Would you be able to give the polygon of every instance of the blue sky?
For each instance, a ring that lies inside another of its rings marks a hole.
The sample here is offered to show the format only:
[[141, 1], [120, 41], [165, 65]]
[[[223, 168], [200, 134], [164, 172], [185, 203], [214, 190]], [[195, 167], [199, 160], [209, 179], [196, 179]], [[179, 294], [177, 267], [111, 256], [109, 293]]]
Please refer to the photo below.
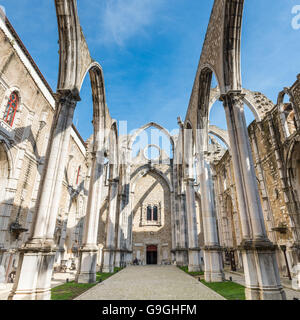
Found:
[[[177, 128], [177, 115], [184, 119], [212, 6], [214, 0], [103, 0], [99, 1], [79, 0], [78, 5], [80, 20], [93, 58], [103, 65], [107, 102], [112, 117], [118, 120], [128, 120], [128, 130], [135, 129], [153, 120], [171, 131]], [[291, 25], [293, 16], [291, 11], [294, 5], [300, 4], [300, 0], [246, 0], [245, 4], [242, 37], [242, 70], [243, 86], [248, 89], [262, 92], [275, 102], [278, 93], [283, 87], [292, 85], [300, 71], [300, 61], [299, 57], [300, 47], [300, 30], [294, 30]], [[8, 17], [47, 80], [55, 92], [58, 69], [58, 38], [54, 0], [0, 0], [0, 4], [5, 7]], [[74, 120], [85, 140], [92, 132], [92, 118], [91, 93], [87, 78], [81, 92], [82, 101], [78, 105]], [[212, 122], [226, 129], [226, 124], [222, 108], [217, 104], [212, 113]]]

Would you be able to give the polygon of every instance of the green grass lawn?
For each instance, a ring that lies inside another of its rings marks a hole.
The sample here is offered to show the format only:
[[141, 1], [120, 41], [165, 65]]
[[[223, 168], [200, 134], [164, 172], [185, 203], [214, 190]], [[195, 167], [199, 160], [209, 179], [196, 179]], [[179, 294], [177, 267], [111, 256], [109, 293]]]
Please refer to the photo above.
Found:
[[178, 268], [182, 269], [181, 270], [191, 275], [192, 276], [197, 276], [204, 275], [204, 272], [203, 271], [197, 272], [188, 272], [188, 266], [183, 266]]
[[203, 280], [201, 280], [201, 284], [202, 283], [222, 296], [228, 300], [245, 300], [245, 287], [241, 285], [234, 282], [229, 281], [221, 282], [208, 283]]
[[77, 283], [74, 281], [69, 282], [53, 288], [51, 290], [51, 300], [72, 300], [91, 288], [97, 284], [100, 280], [103, 281], [107, 279], [122, 269], [123, 268], [115, 268], [113, 273], [103, 273], [97, 272], [96, 277], [97, 283], [87, 284], [81, 284]]
[[[228, 281], [222, 282], [208, 283], [204, 281], [206, 280], [201, 280], [201, 284], [202, 283], [222, 296], [228, 300], [245, 300], [245, 287], [241, 285], [234, 282]], [[179, 267], [181, 270], [191, 275], [192, 276], [200, 276], [204, 275], [204, 271], [196, 272], [188, 272], [188, 267], [186, 266], [182, 266], [184, 267]]]

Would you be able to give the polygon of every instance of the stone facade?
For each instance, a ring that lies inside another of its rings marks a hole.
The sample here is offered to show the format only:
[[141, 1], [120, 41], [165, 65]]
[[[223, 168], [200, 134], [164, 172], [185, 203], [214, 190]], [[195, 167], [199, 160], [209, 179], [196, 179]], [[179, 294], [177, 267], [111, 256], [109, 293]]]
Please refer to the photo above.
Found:
[[[300, 83], [298, 79], [291, 87], [288, 94], [290, 102], [283, 102], [283, 93], [279, 94], [278, 104], [272, 106], [260, 121], [255, 120], [249, 125], [248, 129], [255, 166], [255, 170], [260, 192], [260, 199], [263, 205], [264, 217], [268, 237], [277, 247], [277, 258], [281, 276], [289, 277], [288, 270], [294, 277], [299, 259], [299, 197], [298, 193], [299, 185], [299, 178], [298, 174], [299, 168], [299, 128], [296, 117], [298, 96]], [[226, 263], [230, 264], [230, 250], [235, 252], [234, 265], [243, 268], [238, 248], [241, 242], [241, 233], [234, 179], [230, 151], [226, 151], [222, 159], [215, 163], [215, 172], [217, 183], [217, 198], [221, 209], [218, 214], [218, 221], [222, 246], [227, 249], [226, 256]], [[288, 266], [285, 259], [286, 254]]]
[[[9, 281], [9, 275], [17, 269], [19, 254], [18, 249], [28, 240], [34, 219], [36, 202], [47, 151], [48, 144], [55, 113], [55, 96], [35, 64], [21, 41], [9, 23], [1, 25], [0, 34], [1, 47], [0, 52], [0, 100], [1, 106], [0, 110], [1, 168], [1, 179], [2, 183], [0, 217], [0, 263], [5, 269], [5, 281]], [[87, 194], [85, 181], [88, 177], [87, 155], [86, 146], [74, 126], [71, 133], [72, 137], [69, 146], [69, 158], [62, 190], [55, 234], [57, 245], [61, 244], [60, 251], [64, 256], [57, 256], [57, 265], [60, 266], [60, 260], [68, 260], [72, 255], [71, 250], [77, 240], [80, 246], [82, 236]], [[18, 95], [19, 102], [17, 111], [12, 125], [3, 120], [10, 94], [14, 92]], [[77, 181], [78, 167], [81, 167]], [[16, 227], [15, 232], [12, 228], [14, 223]]]
[[[100, 64], [92, 59], [79, 22], [76, 0], [55, 0], [58, 22], [60, 53], [58, 89], [54, 94], [7, 19], [0, 16], [0, 177], [0, 264], [4, 270], [6, 282], [11, 271], [16, 270], [16, 278], [9, 299], [22, 300], [50, 299], [50, 283], [53, 272], [66, 268], [77, 270], [76, 281], [80, 283], [92, 283], [96, 281], [96, 271], [113, 272], [115, 267], [124, 267], [133, 263], [148, 264], [155, 263], [188, 266], [189, 271], [203, 271], [207, 282], [224, 282], [224, 263], [245, 272], [246, 299], [285, 299], [280, 277], [288, 275], [299, 278], [299, 267], [300, 217], [299, 211], [300, 161], [300, 77], [290, 88], [286, 88], [279, 94], [276, 106], [261, 93], [243, 89], [241, 84], [240, 47], [243, 0], [215, 0], [185, 120], [178, 118], [179, 134], [173, 136], [157, 123], [149, 122], [131, 135], [119, 136], [117, 120], [111, 119], [106, 102], [103, 72]], [[75, 108], [80, 98], [81, 85], [86, 74], [90, 75], [93, 99], [93, 135], [85, 143], [72, 123]], [[142, 132], [153, 127], [169, 139], [171, 154], [152, 144], [140, 149], [137, 155], [132, 154], [134, 141]], [[218, 99], [224, 103], [228, 132], [209, 125], [209, 112], [212, 105]], [[252, 109], [256, 119], [247, 129], [244, 112], [245, 103]], [[157, 158], [147, 158], [147, 151], [152, 146], [160, 152]], [[218, 83], [218, 88], [210, 88], [214, 72]], [[228, 148], [227, 152], [212, 135], [221, 139]], [[289, 95], [289, 102], [283, 99]]]

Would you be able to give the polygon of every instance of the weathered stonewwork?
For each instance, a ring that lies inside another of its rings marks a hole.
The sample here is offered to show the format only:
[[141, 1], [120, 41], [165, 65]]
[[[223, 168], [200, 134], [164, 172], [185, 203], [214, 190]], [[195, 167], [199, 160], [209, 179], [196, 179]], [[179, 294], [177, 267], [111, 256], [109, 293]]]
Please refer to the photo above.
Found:
[[[57, 15], [60, 51], [60, 70], [57, 90], [54, 94], [7, 18], [0, 16], [0, 229], [0, 281], [7, 282], [15, 276], [9, 299], [49, 299], [52, 273], [66, 269], [77, 270], [76, 281], [81, 283], [96, 282], [96, 271], [112, 272], [115, 267], [124, 267], [134, 264], [174, 264], [188, 267], [190, 271], [204, 270], [206, 282], [224, 282], [224, 265], [244, 272], [247, 299], [286, 299], [279, 276], [300, 277], [300, 135], [300, 76], [290, 88], [284, 88], [275, 104], [260, 92], [242, 89], [240, 55], [241, 26], [244, 0], [215, 0], [185, 120], [178, 118], [179, 134], [173, 136], [159, 124], [150, 121], [131, 135], [119, 135], [117, 121], [111, 118], [106, 102], [102, 67], [92, 59], [80, 25], [76, 0], [55, 0]], [[93, 135], [84, 142], [72, 123], [82, 84], [88, 72], [90, 77], [93, 100]], [[154, 127], [170, 144], [170, 152], [154, 144], [141, 147], [137, 154], [133, 154], [133, 146], [139, 136]], [[209, 111], [216, 100], [223, 100], [228, 131], [209, 125]], [[247, 129], [244, 112], [245, 104], [254, 112], [255, 120]], [[149, 147], [159, 152], [156, 158], [147, 156]], [[218, 81], [217, 88], [211, 88], [213, 73]]]

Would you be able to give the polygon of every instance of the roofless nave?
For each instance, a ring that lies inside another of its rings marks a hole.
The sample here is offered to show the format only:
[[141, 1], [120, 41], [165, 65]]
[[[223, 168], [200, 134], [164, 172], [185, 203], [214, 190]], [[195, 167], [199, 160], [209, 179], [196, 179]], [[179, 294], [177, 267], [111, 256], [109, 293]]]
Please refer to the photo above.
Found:
[[[100, 64], [92, 59], [79, 22], [76, 0], [55, 0], [59, 33], [60, 59], [57, 93], [53, 93], [8, 20], [3, 16], [0, 21], [0, 71], [1, 122], [0, 169], [1, 182], [0, 243], [1, 282], [8, 281], [12, 271], [17, 271], [10, 299], [50, 299], [50, 285], [52, 274], [68, 261], [77, 269], [76, 281], [83, 283], [96, 281], [96, 272], [99, 268], [109, 273], [116, 266], [125, 266], [137, 260], [142, 264], [168, 264], [187, 265], [190, 271], [204, 270], [206, 282], [224, 281], [224, 267], [242, 270], [245, 274], [247, 299], [286, 299], [280, 277], [299, 277], [300, 201], [299, 189], [300, 181], [300, 78], [290, 87], [279, 93], [276, 105], [261, 93], [243, 89], [241, 77], [240, 54], [241, 27], [244, 0], [215, 0], [185, 120], [178, 119], [179, 134], [174, 136], [158, 124], [150, 122], [131, 136], [119, 136], [116, 120], [111, 118], [106, 102], [103, 72]], [[93, 100], [93, 136], [85, 144], [72, 123], [82, 84], [88, 73], [90, 77]], [[168, 141], [172, 152], [167, 152], [156, 145], [148, 145], [136, 155], [131, 150], [138, 136], [150, 128], [157, 128]], [[209, 111], [216, 100], [223, 101], [228, 131], [209, 125]], [[256, 120], [247, 128], [244, 113], [245, 104], [251, 109]], [[148, 157], [148, 148], [156, 150], [157, 158]], [[211, 88], [213, 75], [218, 82], [217, 88]]]

